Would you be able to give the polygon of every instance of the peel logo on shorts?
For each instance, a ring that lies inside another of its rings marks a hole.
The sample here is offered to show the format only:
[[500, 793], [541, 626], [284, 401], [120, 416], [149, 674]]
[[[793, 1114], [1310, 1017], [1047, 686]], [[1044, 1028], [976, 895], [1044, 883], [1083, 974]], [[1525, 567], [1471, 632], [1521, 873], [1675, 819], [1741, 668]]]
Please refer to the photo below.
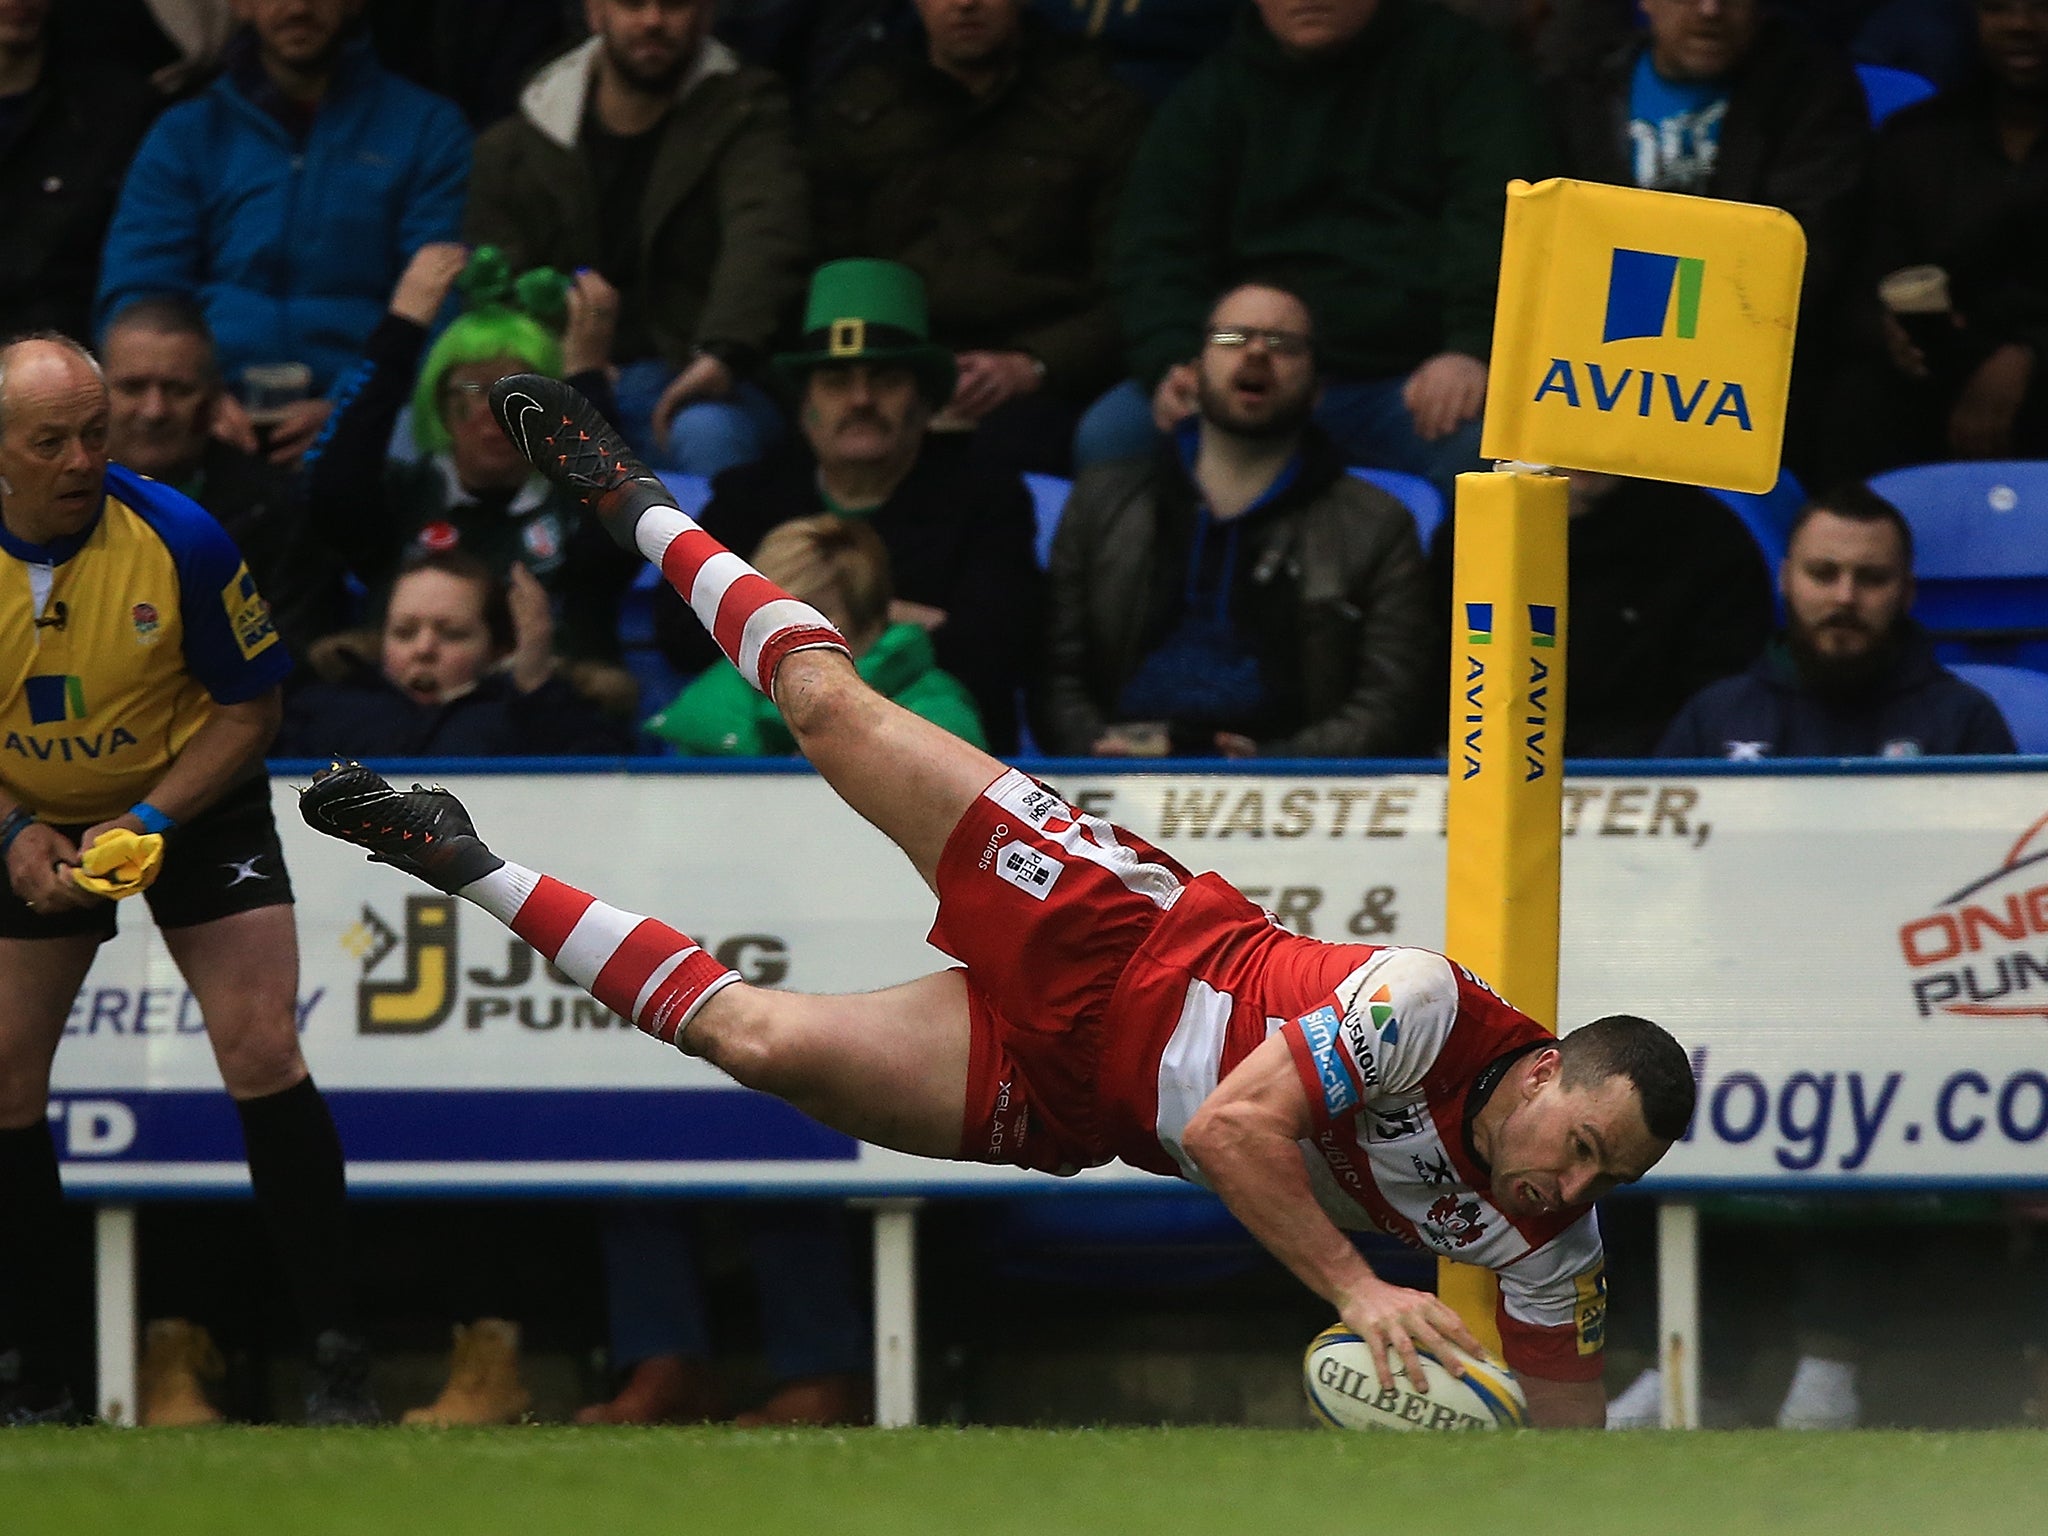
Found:
[[1033, 846], [1020, 842], [1009, 842], [997, 849], [993, 860], [995, 871], [1001, 878], [1037, 900], [1044, 902], [1062, 873], [1061, 863]]
[[1359, 1092], [1338, 1054], [1339, 1015], [1333, 1006], [1325, 1005], [1302, 1016], [1298, 1020], [1315, 1066], [1328, 1117], [1333, 1120], [1355, 1111], [1361, 1104]]

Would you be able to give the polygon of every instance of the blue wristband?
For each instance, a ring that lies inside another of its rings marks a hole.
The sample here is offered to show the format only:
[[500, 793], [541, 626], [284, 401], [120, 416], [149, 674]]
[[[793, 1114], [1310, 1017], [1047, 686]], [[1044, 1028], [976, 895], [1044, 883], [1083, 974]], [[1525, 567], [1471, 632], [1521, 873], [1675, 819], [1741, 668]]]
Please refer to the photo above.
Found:
[[145, 834], [162, 834], [176, 827], [176, 822], [157, 808], [145, 801], [136, 803], [127, 814], [140, 822]]
[[0, 821], [0, 859], [4, 859], [19, 835], [30, 825], [34, 824], [37, 819], [34, 813], [25, 807], [18, 806]]

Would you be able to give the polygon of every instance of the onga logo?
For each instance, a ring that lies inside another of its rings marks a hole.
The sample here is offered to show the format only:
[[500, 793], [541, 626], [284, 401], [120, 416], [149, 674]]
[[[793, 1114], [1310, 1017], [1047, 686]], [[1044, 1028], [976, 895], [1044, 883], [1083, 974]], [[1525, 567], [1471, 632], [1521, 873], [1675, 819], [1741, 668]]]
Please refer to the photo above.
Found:
[[2048, 878], [2048, 871], [2036, 867], [2048, 863], [2048, 815], [2026, 828], [1995, 868], [1937, 903], [1929, 914], [1904, 924], [1897, 933], [1903, 957], [1914, 974], [1911, 986], [1917, 1016], [1927, 1018], [1937, 1013], [1966, 1018], [2048, 1017]]
[[[1754, 429], [1742, 384], [1628, 366], [1616, 371], [1611, 363], [1553, 358], [1532, 400], [1539, 404], [1553, 396], [1569, 409], [1591, 408], [1603, 414], [1630, 413], [1644, 419], [1666, 418], [1673, 423], [1712, 427], [1725, 419], [1745, 433]], [[1630, 340], [1698, 339], [1705, 259], [1613, 247], [1601, 340], [1603, 345]]]

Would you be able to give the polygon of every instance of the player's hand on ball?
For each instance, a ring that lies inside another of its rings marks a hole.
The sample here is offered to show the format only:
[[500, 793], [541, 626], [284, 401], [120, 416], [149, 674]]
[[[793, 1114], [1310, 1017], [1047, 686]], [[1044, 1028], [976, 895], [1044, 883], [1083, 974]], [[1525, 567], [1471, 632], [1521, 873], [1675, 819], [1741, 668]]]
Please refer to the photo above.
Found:
[[1417, 1388], [1423, 1388], [1426, 1380], [1417, 1348], [1429, 1348], [1454, 1376], [1464, 1372], [1448, 1343], [1477, 1356], [1482, 1348], [1453, 1309], [1436, 1295], [1373, 1281], [1370, 1287], [1347, 1298], [1339, 1310], [1343, 1321], [1369, 1346], [1381, 1386], [1392, 1388], [1395, 1363]]

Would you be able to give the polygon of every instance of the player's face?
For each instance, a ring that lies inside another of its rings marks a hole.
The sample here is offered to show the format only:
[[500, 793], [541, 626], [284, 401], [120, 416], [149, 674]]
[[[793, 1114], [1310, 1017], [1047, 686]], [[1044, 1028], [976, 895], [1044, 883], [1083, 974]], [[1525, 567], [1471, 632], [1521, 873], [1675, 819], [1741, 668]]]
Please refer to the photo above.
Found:
[[488, 404], [488, 387], [502, 376], [526, 371], [528, 364], [516, 357], [506, 356], [480, 363], [457, 365], [445, 374], [440, 389], [442, 421], [450, 436], [450, 449], [459, 481], [470, 491], [501, 490], [522, 485], [533, 471], [500, 427]]
[[1619, 1075], [1588, 1085], [1566, 1085], [1554, 1050], [1540, 1053], [1521, 1089], [1523, 1097], [1504, 1122], [1493, 1149], [1492, 1200], [1512, 1217], [1531, 1217], [1598, 1200], [1619, 1184], [1642, 1177], [1670, 1146], [1651, 1136], [1644, 1121], [1639, 1096], [1631, 1080]]
[[648, 92], [672, 91], [695, 55], [712, 18], [712, 0], [585, 0], [586, 19], [593, 33], [601, 38], [606, 62], [628, 83]]
[[256, 31], [263, 53], [288, 66], [303, 69], [322, 64], [330, 55], [344, 25], [359, 10], [361, 0], [235, 0], [234, 10]]
[[1197, 370], [1198, 401], [1203, 419], [1235, 435], [1263, 439], [1292, 437], [1306, 423], [1313, 408], [1317, 387], [1309, 316], [1305, 306], [1290, 293], [1261, 286], [1245, 286], [1226, 296], [1212, 313]]
[[103, 343], [102, 356], [110, 402], [108, 456], [117, 462], [158, 479], [177, 479], [198, 463], [205, 449], [217, 397], [209, 347], [200, 336], [164, 334], [135, 326], [115, 328]]
[[1758, 0], [1642, 0], [1650, 24], [1652, 59], [1657, 70], [1668, 79], [1715, 79], [1729, 72], [1748, 52], [1758, 27]]
[[1911, 598], [1911, 579], [1898, 531], [1886, 521], [1844, 518], [1825, 511], [1814, 514], [1800, 527], [1781, 569], [1781, 587], [1793, 636], [1821, 659], [1839, 661], [1863, 658], [1883, 644], [1905, 612]]
[[880, 464], [913, 455], [930, 417], [913, 373], [906, 367], [854, 363], [813, 368], [806, 386], [803, 419], [804, 432], [821, 464]]
[[1257, 7], [1269, 31], [1285, 48], [1298, 52], [1309, 52], [1341, 44], [1358, 34], [1370, 22], [1378, 7], [1378, 0], [1256, 0]]
[[79, 532], [92, 522], [104, 496], [109, 410], [106, 389], [93, 369], [81, 358], [50, 342], [23, 342], [10, 350], [0, 414], [0, 503], [8, 530], [38, 545]]
[[416, 570], [400, 578], [393, 588], [382, 636], [382, 668], [388, 679], [418, 703], [443, 703], [473, 688], [493, 660], [493, 646], [485, 615], [485, 593], [480, 583], [437, 570]]

